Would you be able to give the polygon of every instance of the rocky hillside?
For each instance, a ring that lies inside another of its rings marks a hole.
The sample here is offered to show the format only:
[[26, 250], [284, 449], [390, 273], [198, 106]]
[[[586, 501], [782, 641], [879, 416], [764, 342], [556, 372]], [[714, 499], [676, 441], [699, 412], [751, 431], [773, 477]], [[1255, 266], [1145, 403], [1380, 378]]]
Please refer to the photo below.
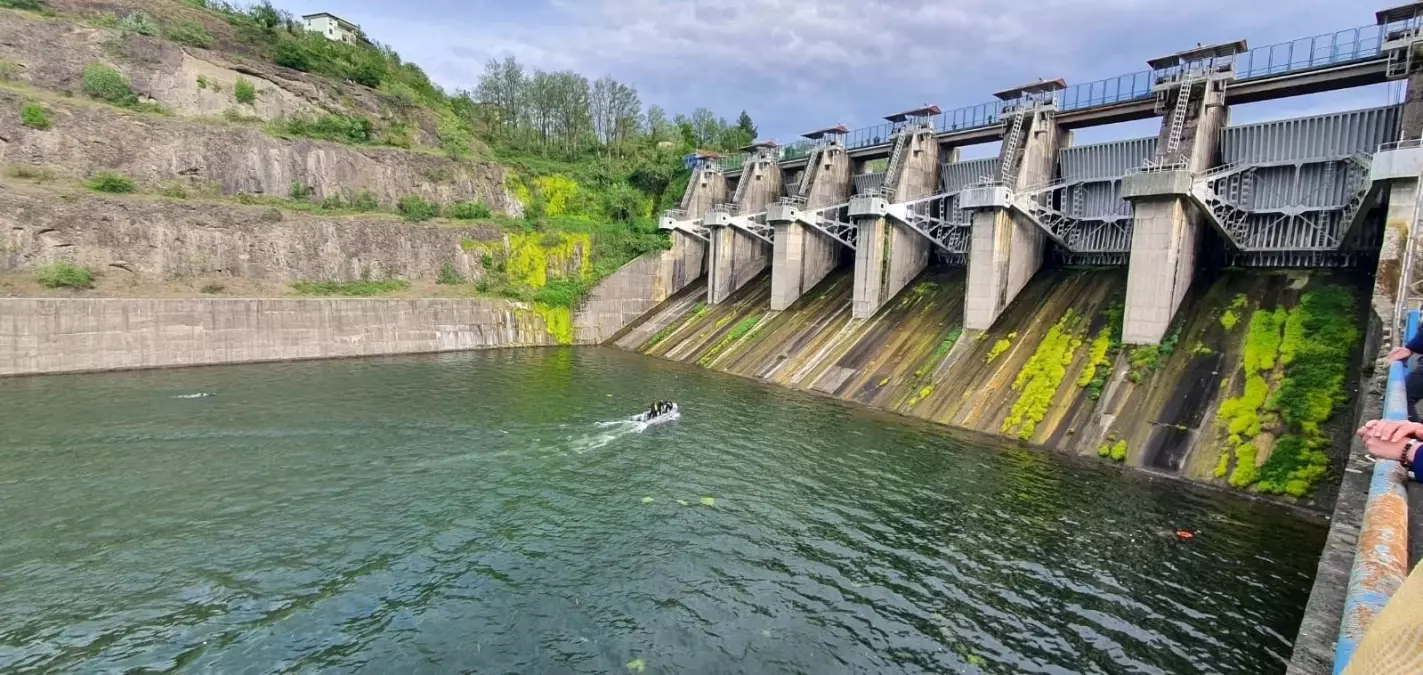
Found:
[[[469, 96], [449, 95], [387, 47], [330, 43], [268, 5], [241, 7], [202, 0], [0, 0], [0, 282], [0, 295], [182, 295], [196, 293], [487, 296], [534, 302], [567, 314], [598, 280], [640, 254], [667, 246], [646, 217], [652, 200], [624, 184], [610, 183], [618, 199], [604, 199], [582, 186], [609, 181], [581, 178], [589, 169], [544, 158], [495, 160], [478, 107]], [[643, 182], [660, 193], [669, 177], [660, 174]]]

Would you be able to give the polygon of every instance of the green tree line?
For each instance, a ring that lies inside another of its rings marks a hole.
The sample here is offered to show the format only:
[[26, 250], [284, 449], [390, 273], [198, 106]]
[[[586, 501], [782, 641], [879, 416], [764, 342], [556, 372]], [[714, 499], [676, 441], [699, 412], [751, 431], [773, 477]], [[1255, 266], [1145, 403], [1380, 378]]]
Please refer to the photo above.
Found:
[[648, 146], [731, 151], [755, 141], [756, 125], [744, 110], [735, 122], [729, 122], [705, 108], [697, 108], [689, 115], [670, 115], [658, 105], [643, 106], [636, 88], [605, 76], [593, 82], [573, 71], [546, 72], [528, 68], [512, 56], [488, 61], [474, 92], [474, 99], [487, 116], [485, 120], [496, 144], [572, 159], [592, 150], [614, 157], [631, 157]]

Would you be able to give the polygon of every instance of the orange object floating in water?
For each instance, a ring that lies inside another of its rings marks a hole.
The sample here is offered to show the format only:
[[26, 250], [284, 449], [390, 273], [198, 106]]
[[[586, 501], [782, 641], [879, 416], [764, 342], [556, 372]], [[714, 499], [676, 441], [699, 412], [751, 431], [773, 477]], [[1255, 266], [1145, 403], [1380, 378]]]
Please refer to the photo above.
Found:
[[1193, 539], [1194, 535], [1192, 532], [1185, 530], [1179, 530], [1175, 533], [1177, 537], [1183, 540], [1188, 540]]

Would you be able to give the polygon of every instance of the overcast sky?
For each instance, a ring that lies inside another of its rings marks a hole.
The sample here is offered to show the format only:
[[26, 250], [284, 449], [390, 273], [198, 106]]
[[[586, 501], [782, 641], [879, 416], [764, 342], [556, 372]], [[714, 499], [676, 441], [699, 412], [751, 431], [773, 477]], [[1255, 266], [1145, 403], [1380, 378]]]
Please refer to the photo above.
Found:
[[[361, 25], [372, 39], [391, 45], [447, 89], [474, 88], [486, 60], [511, 54], [527, 65], [547, 70], [572, 69], [593, 79], [606, 73], [639, 89], [644, 105], [656, 103], [676, 114], [702, 105], [731, 120], [744, 108], [757, 121], [762, 137], [788, 142], [803, 132], [841, 122], [852, 128], [878, 123], [883, 115], [929, 102], [948, 109], [991, 101], [993, 92], [1043, 78], [1063, 78], [1071, 85], [1143, 70], [1147, 59], [1195, 46], [1247, 38], [1252, 48], [1372, 24], [1374, 11], [1385, 7], [1363, 0], [427, 0], [397, 3], [386, 0], [275, 0], [279, 6], [297, 14], [328, 11]], [[1388, 104], [1390, 89], [1380, 86], [1236, 108], [1231, 117], [1237, 123]], [[1142, 122], [1079, 133], [1075, 143], [1152, 135], [1155, 122]]]

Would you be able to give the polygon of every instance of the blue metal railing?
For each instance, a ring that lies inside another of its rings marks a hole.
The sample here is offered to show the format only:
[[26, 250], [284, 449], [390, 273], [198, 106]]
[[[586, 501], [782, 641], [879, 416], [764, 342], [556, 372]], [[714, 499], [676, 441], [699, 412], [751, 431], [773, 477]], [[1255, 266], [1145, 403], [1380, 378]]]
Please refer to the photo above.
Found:
[[1058, 107], [1062, 111], [1078, 110], [1114, 104], [1152, 97], [1153, 71], [1147, 70], [1102, 80], [1070, 86], [1060, 93]]
[[[1370, 25], [1256, 48], [1236, 57], [1236, 80], [1243, 81], [1381, 58], [1381, 45], [1388, 32], [1411, 24], [1395, 24], [1390, 26]], [[1075, 111], [1145, 99], [1152, 96], [1151, 85], [1168, 71], [1148, 70], [1071, 86], [1058, 93], [1058, 110]], [[995, 101], [942, 112], [935, 120], [937, 131], [959, 131], [999, 125], [1004, 101]], [[846, 146], [851, 149], [887, 144], [891, 138], [892, 124], [883, 123], [853, 130], [847, 135]], [[732, 167], [723, 160], [723, 166]]]
[[[1354, 560], [1351, 570], [1335, 654], [1333, 672], [1337, 675], [1345, 670], [1369, 625], [1368, 621], [1379, 614], [1408, 574], [1407, 553], [1407, 500], [1404, 486], [1408, 478], [1402, 466], [1396, 461], [1377, 461], [1374, 467]], [[1384, 402], [1384, 418], [1390, 420], [1408, 420], [1405, 381], [1407, 370], [1402, 362], [1390, 363]], [[1408, 315], [1405, 336], [1410, 339], [1418, 332], [1420, 312], [1412, 309]]]
[[1253, 49], [1236, 58], [1236, 80], [1245, 80], [1350, 63], [1379, 57], [1384, 36], [1390, 27], [1375, 25], [1349, 29], [1331, 34], [1320, 35]]

